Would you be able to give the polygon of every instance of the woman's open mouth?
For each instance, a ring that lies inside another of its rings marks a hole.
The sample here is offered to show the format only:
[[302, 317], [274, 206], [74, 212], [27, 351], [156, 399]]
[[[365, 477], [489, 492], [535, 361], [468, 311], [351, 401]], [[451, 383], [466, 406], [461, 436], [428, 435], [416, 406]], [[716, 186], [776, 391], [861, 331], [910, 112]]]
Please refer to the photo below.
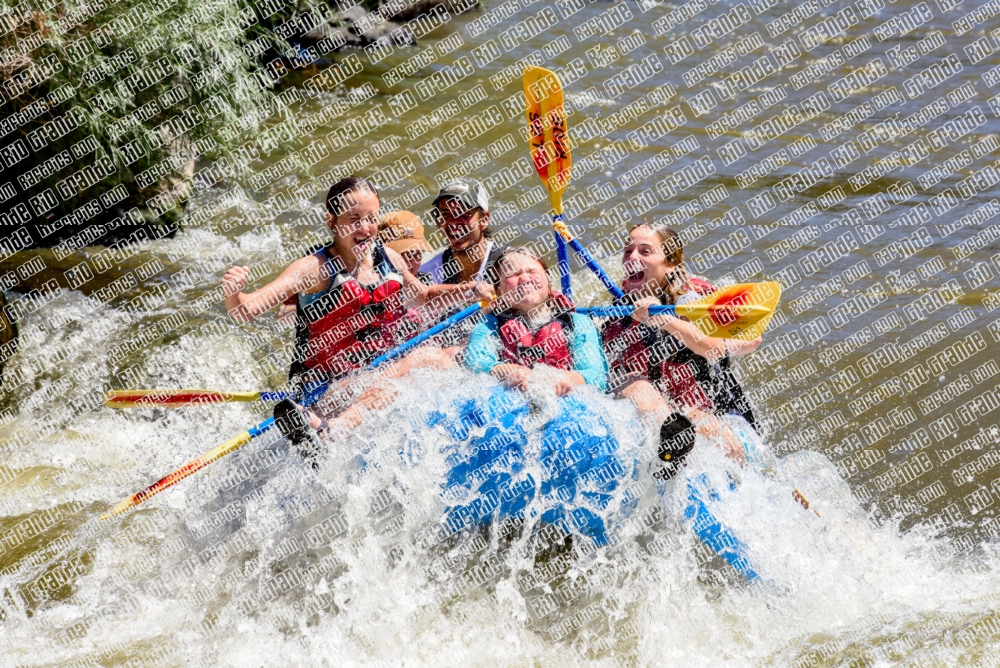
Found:
[[645, 272], [642, 268], [636, 267], [625, 266], [626, 282], [631, 285], [639, 285], [643, 283], [645, 278]]

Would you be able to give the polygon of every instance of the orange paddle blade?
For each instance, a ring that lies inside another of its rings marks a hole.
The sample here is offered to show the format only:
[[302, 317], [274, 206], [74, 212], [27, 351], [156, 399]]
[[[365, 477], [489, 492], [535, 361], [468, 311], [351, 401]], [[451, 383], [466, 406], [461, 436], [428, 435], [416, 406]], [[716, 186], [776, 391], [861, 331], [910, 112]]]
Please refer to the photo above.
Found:
[[248, 443], [253, 437], [252, 432], [248, 431], [233, 438], [207, 453], [193, 460], [141, 491], [124, 500], [102, 515], [101, 520], [106, 519], [122, 513], [142, 503], [149, 498], [170, 487], [215, 461]]
[[707, 336], [747, 340], [752, 340], [760, 336], [769, 324], [781, 296], [781, 286], [776, 281], [748, 284], [738, 284], [729, 286], [690, 304], [678, 305], [675, 314], [688, 318]]
[[222, 392], [209, 390], [189, 389], [180, 390], [119, 390], [106, 392], [104, 405], [113, 408], [148, 407], [167, 407], [172, 408], [199, 404], [258, 401], [261, 397], [261, 392]]
[[556, 214], [562, 214], [561, 196], [570, 181], [572, 168], [570, 145], [562, 87], [555, 73], [541, 67], [527, 66], [523, 76], [523, 81], [527, 107], [526, 111], [531, 155], [536, 170], [549, 192]]

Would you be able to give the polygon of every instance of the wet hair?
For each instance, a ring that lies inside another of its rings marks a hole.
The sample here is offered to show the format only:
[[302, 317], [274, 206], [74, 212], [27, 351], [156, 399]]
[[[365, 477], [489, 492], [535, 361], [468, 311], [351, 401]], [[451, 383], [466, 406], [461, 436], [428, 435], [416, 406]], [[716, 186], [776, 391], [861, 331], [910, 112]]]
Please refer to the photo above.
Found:
[[520, 255], [531, 259], [539, 263], [545, 272], [548, 273], [548, 264], [534, 250], [526, 246], [512, 246], [506, 248], [497, 259], [494, 266], [495, 270], [490, 272], [494, 288], [498, 293], [503, 271], [504, 264], [512, 255]]
[[380, 196], [376, 187], [365, 178], [354, 175], [350, 175], [334, 184], [328, 191], [325, 202], [328, 212], [335, 217], [344, 213], [350, 206], [344, 207], [344, 200], [349, 198], [349, 193], [361, 193], [370, 192], [376, 195], [381, 205]]
[[668, 261], [675, 266], [675, 270], [667, 275], [667, 283], [663, 290], [668, 304], [676, 304], [678, 297], [689, 291], [688, 273], [684, 261], [683, 243], [676, 231], [660, 223], [652, 222], [648, 223], [641, 223], [633, 227], [630, 232], [640, 228], [646, 228], [657, 234], [661, 241], [661, 247]]

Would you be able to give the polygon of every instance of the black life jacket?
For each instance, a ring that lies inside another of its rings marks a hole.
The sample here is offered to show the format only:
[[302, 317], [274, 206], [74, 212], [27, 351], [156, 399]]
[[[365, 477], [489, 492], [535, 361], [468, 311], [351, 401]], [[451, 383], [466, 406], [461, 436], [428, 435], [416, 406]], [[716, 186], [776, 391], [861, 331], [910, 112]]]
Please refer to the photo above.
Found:
[[[676, 403], [722, 415], [732, 412], [740, 415], [757, 430], [757, 426], [750, 404], [732, 369], [732, 363], [728, 354], [715, 363], [692, 351], [670, 333], [658, 328], [651, 328], [629, 316], [612, 320], [605, 324], [601, 332], [612, 377], [638, 373]], [[715, 292], [714, 286], [701, 279], [690, 277], [689, 286], [701, 296]], [[618, 303], [630, 303], [627, 298]]]
[[[484, 280], [492, 284], [494, 276], [498, 270], [497, 265], [501, 256], [507, 247], [501, 244], [491, 243], [491, 247], [486, 260], [486, 270], [484, 273]], [[450, 246], [442, 252], [442, 268], [456, 266], [458, 266]], [[449, 284], [454, 285], [460, 283], [459, 278], [459, 273], [457, 270], [451, 273], [444, 273], [444, 284]]]
[[[459, 346], [464, 346], [467, 342], [470, 332], [482, 319], [482, 315], [476, 315], [442, 332], [435, 337], [436, 344], [442, 347]], [[450, 247], [442, 251], [441, 258], [443, 278], [442, 284], [455, 285], [460, 283], [458, 276], [459, 272], [457, 262]], [[507, 247], [493, 242], [486, 258], [486, 269], [484, 273], [484, 280], [489, 283], [493, 283], [493, 278], [498, 270], [498, 264], [500, 257]], [[438, 316], [437, 323], [459, 312], [464, 306], [458, 306]]]

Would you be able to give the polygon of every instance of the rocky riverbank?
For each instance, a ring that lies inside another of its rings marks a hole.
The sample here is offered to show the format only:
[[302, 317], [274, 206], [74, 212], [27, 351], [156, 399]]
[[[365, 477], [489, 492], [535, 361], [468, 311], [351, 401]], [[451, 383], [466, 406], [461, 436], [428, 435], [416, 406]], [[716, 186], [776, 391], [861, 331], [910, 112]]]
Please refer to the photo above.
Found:
[[[252, 3], [248, 0], [117, 0], [96, 0], [85, 7], [56, 4], [46, 11], [6, 14], [0, 41], [0, 87], [9, 93], [0, 108], [0, 152], [11, 179], [0, 187], [0, 224], [15, 232], [4, 239], [9, 250], [81, 242], [103, 245], [129, 240], [140, 230], [148, 236], [172, 235], [179, 225], [192, 188], [247, 175], [260, 150], [255, 140], [285, 105], [279, 96], [290, 70], [327, 68], [344, 50], [363, 49], [373, 64], [393, 49], [408, 47], [455, 16], [479, 7], [475, 0], [378, 0], [359, 4], [338, 0], [308, 3], [280, 0]], [[196, 175], [196, 166], [225, 165], [211, 182]]]

